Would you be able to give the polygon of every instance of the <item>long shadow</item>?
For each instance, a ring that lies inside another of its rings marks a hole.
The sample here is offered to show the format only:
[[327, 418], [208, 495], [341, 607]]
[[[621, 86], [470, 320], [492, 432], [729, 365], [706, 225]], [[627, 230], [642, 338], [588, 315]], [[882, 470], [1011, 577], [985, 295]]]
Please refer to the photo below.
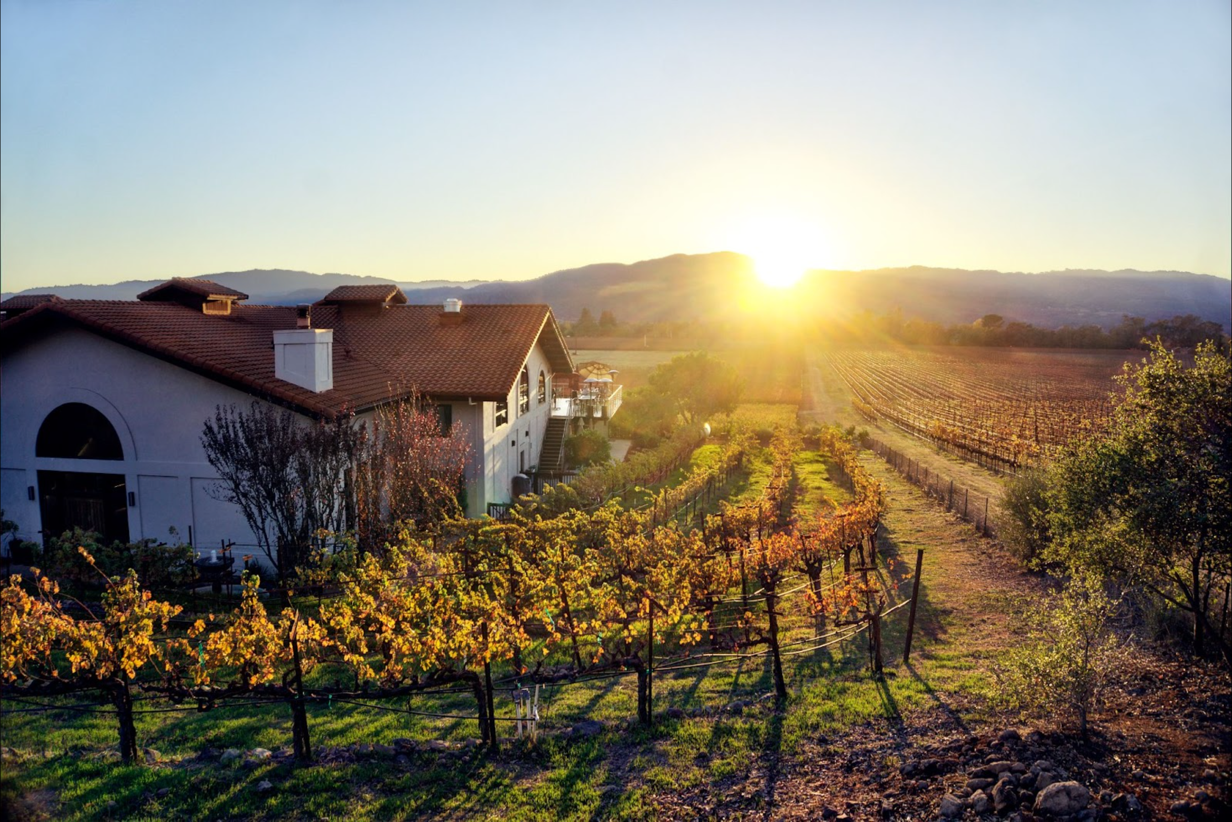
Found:
[[766, 775], [764, 793], [766, 800], [763, 818], [768, 820], [774, 818], [777, 784], [779, 780], [781, 766], [782, 728], [784, 713], [776, 710], [769, 718], [765, 745], [763, 752]]
[[908, 662], [903, 665], [919, 683], [928, 697], [938, 705], [956, 727], [965, 733], [970, 733], [970, 729], [962, 718], [932, 687], [920, 674], [912, 663]]

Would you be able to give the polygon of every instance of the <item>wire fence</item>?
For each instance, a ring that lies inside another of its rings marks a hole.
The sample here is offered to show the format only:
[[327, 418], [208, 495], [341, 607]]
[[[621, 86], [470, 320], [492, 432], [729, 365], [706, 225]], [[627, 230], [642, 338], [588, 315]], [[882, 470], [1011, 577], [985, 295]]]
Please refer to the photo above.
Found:
[[999, 533], [994, 520], [997, 516], [996, 501], [985, 495], [977, 493], [915, 460], [881, 441], [870, 437], [869, 442], [870, 448], [900, 475], [919, 488], [928, 496], [944, 504], [947, 510], [954, 513], [971, 524], [986, 537], [994, 537]]

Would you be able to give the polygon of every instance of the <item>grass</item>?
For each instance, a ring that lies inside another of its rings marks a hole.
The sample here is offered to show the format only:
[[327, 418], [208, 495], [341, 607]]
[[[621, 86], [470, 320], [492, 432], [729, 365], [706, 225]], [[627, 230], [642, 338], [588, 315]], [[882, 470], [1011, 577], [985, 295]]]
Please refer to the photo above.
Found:
[[[163, 761], [152, 767], [127, 767], [103, 757], [117, 742], [112, 716], [62, 712], [2, 715], [3, 744], [20, 752], [20, 760], [5, 759], [1, 789], [10, 817], [67, 819], [325, 818], [370, 819], [461, 818], [516, 820], [553, 819], [635, 819], [655, 816], [655, 795], [692, 791], [718, 798], [765, 757], [795, 757], [826, 736], [868, 723], [892, 733], [907, 713], [940, 705], [975, 704], [988, 687], [987, 661], [995, 651], [988, 638], [1014, 595], [979, 579], [968, 579], [976, 540], [970, 529], [927, 506], [919, 495], [870, 458], [867, 466], [890, 484], [895, 504], [886, 517], [880, 552], [913, 561], [916, 546], [928, 546], [914, 653], [910, 667], [897, 660], [904, 638], [906, 610], [885, 622], [886, 680], [869, 675], [863, 635], [831, 648], [783, 658], [790, 699], [783, 714], [775, 714], [765, 700], [737, 715], [721, 710], [735, 700], [757, 700], [772, 689], [768, 658], [762, 657], [655, 676], [655, 711], [680, 708], [686, 719], [661, 718], [651, 730], [629, 725], [637, 711], [634, 676], [546, 688], [540, 695], [545, 734], [534, 747], [508, 742], [496, 757], [469, 748], [448, 754], [419, 753], [402, 762], [367, 758], [302, 767], [271, 762], [245, 768], [195, 758], [201, 749], [289, 748], [290, 711], [283, 705], [243, 706], [207, 712], [154, 713], [138, 715], [139, 743], [159, 749]], [[478, 736], [477, 721], [425, 717], [342, 704], [313, 704], [307, 710], [318, 755], [332, 748], [407, 739], [461, 742]], [[844, 501], [848, 493], [820, 454], [801, 452], [795, 460], [799, 513]], [[386, 702], [389, 707], [474, 716], [473, 698], [462, 694]], [[768, 477], [769, 457], [755, 452], [730, 490], [735, 499], [757, 495]], [[815, 626], [794, 601], [781, 638], [786, 647], [807, 647]], [[879, 568], [886, 586], [905, 595], [912, 569], [906, 561], [893, 569]], [[593, 738], [571, 739], [558, 732], [583, 719], [600, 720], [606, 729]], [[706, 445], [696, 450], [690, 464], [701, 466], [715, 458], [718, 446]], [[509, 696], [496, 693], [498, 716], [513, 716]], [[266, 794], [256, 788], [265, 779], [276, 787]]]

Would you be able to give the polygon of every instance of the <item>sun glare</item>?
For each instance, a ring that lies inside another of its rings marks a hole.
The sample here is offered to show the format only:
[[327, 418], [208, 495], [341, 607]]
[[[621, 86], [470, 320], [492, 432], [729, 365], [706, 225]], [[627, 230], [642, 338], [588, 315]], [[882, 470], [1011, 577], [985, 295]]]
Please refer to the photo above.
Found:
[[774, 288], [788, 288], [797, 284], [809, 269], [818, 267], [821, 253], [820, 235], [816, 228], [802, 221], [793, 219], [777, 219], [748, 226], [744, 233], [744, 242], [736, 247], [753, 258], [755, 274], [764, 285]]

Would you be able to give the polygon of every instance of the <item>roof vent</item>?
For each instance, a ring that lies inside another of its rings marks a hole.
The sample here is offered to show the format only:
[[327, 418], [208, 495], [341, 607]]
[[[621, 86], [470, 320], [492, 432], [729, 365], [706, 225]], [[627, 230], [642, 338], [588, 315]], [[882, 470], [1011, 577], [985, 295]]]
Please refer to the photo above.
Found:
[[311, 305], [307, 304], [301, 304], [296, 306], [296, 325], [297, 329], [311, 329]]
[[461, 300], [456, 298], [449, 298], [444, 301], [444, 311], [447, 313], [460, 313], [462, 305]]
[[273, 331], [275, 355], [275, 378], [282, 380], [317, 393], [331, 390], [333, 386], [332, 355], [333, 330], [302, 328], [294, 330]]

